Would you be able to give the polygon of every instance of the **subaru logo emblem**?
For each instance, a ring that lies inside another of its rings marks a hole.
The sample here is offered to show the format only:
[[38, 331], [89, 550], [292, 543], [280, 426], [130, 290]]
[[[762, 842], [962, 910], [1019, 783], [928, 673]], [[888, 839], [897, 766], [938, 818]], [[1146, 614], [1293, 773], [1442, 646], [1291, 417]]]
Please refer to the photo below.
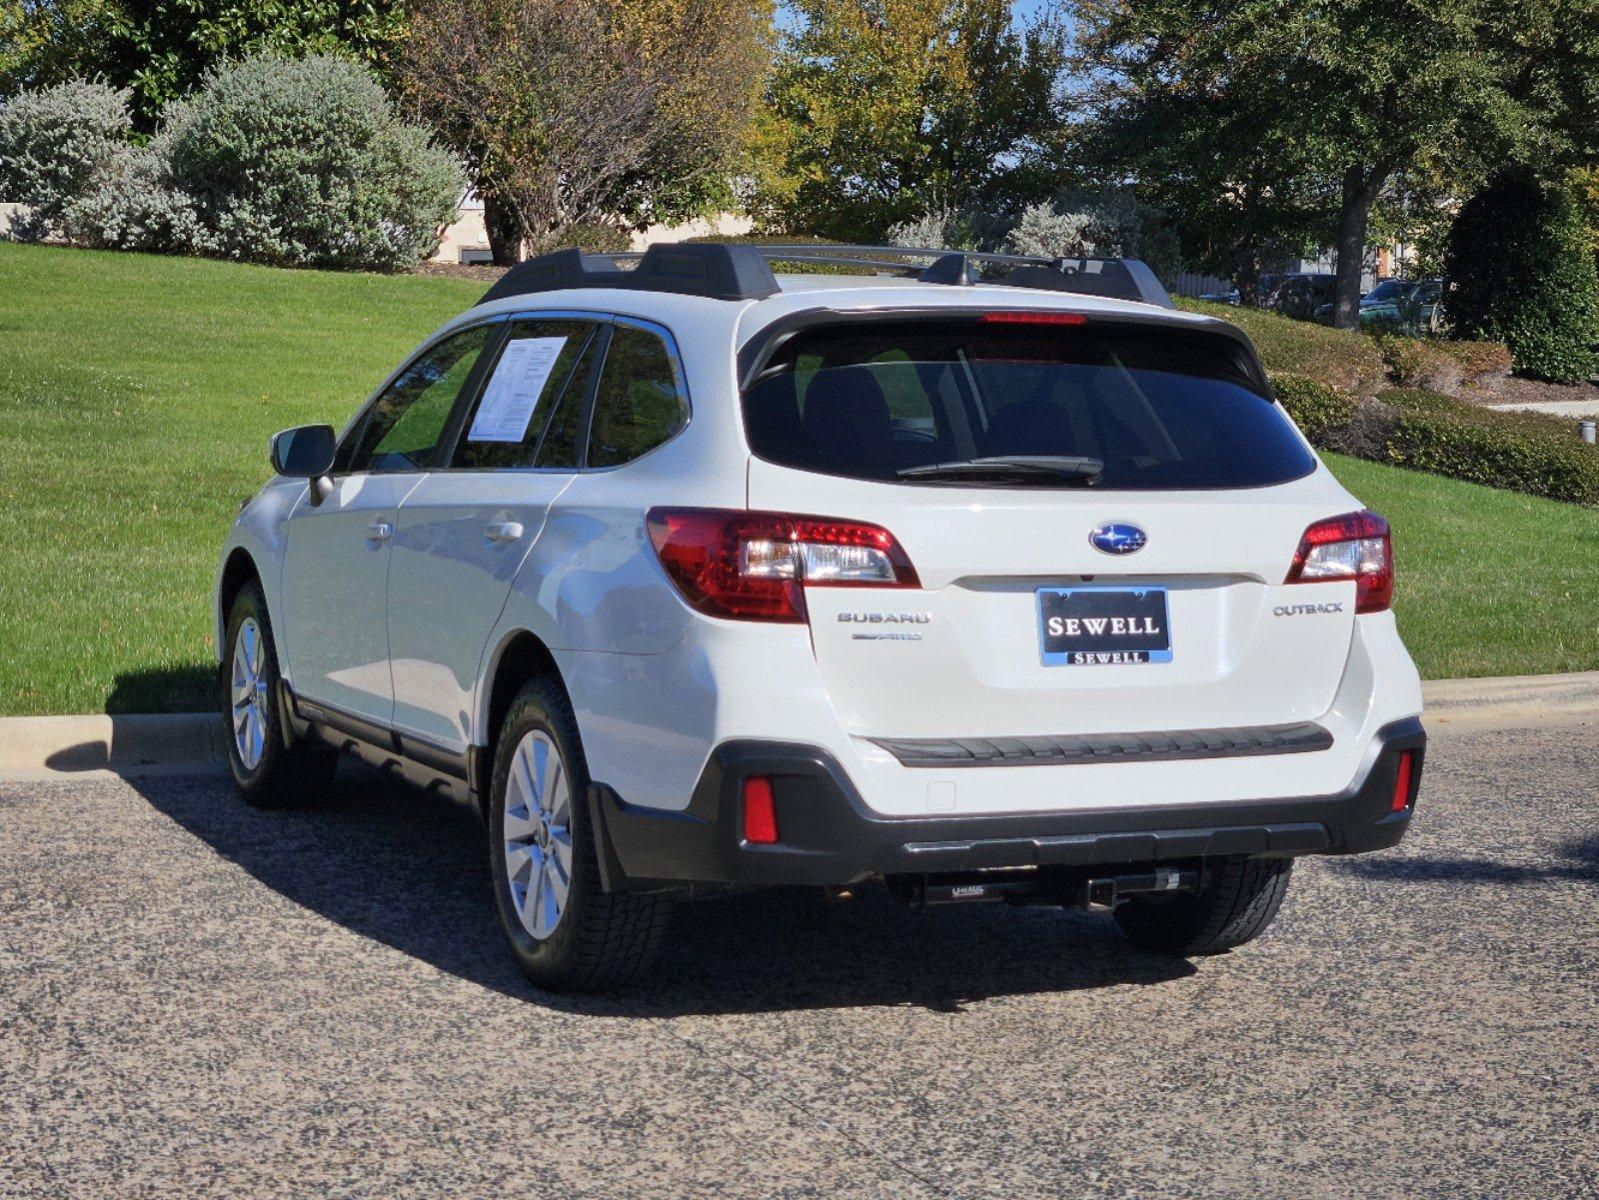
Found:
[[1090, 544], [1103, 553], [1121, 555], [1136, 552], [1145, 546], [1148, 538], [1142, 529], [1132, 524], [1112, 522], [1098, 526], [1089, 533]]

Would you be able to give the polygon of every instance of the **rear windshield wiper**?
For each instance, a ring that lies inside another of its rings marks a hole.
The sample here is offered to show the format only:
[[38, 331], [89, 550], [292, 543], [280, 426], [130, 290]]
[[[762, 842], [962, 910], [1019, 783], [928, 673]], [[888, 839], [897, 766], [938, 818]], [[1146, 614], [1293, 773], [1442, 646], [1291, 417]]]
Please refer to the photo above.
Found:
[[1014, 455], [986, 457], [903, 468], [897, 472], [897, 477], [906, 480], [940, 480], [1043, 485], [1068, 482], [1089, 486], [1097, 482], [1103, 470], [1103, 461], [1089, 456]]

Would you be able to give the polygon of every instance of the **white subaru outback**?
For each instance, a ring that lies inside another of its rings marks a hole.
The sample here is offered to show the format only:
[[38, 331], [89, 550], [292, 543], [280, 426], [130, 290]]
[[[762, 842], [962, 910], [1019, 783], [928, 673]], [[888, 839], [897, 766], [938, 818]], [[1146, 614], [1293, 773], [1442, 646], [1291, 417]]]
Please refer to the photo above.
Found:
[[[1232, 325], [1176, 311], [1147, 267], [1129, 260], [1056, 261], [899, 249], [692, 245], [654, 248], [630, 264], [566, 251], [521, 264], [418, 348], [336, 437], [331, 426], [302, 426], [273, 439], [274, 478], [245, 506], [227, 539], [216, 588], [219, 656], [233, 777], [251, 803], [301, 802], [324, 790], [343, 751], [482, 806], [501, 921], [521, 968], [546, 989], [614, 988], [637, 974], [661, 942], [672, 899], [719, 889], [795, 884], [844, 889], [875, 879], [912, 903], [985, 900], [1108, 908], [1134, 942], [1182, 956], [1220, 952], [1260, 934], [1282, 903], [1294, 856], [1391, 847], [1410, 824], [1425, 747], [1418, 676], [1395, 630], [1390, 529], [1339, 485], [1275, 401], [1251, 343]], [[771, 265], [804, 258], [867, 274], [774, 274]]]

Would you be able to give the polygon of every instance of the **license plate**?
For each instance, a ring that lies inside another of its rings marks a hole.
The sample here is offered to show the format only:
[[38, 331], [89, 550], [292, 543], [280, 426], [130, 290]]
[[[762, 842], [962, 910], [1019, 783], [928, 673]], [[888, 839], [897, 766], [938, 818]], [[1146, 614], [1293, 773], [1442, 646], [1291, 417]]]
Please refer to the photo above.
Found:
[[1172, 657], [1166, 588], [1152, 587], [1135, 589], [1083, 588], [1072, 589], [1040, 588], [1037, 592], [1043, 665], [1108, 665], [1170, 662]]

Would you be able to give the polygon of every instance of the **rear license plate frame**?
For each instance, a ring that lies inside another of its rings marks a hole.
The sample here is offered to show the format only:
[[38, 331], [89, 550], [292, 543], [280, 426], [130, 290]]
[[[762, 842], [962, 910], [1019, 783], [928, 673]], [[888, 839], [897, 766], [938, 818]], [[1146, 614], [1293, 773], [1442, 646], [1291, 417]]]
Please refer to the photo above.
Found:
[[[1141, 666], [1173, 662], [1169, 596], [1166, 586], [1039, 587], [1035, 591], [1041, 661], [1045, 667], [1131, 665]], [[1052, 634], [1051, 617], [1078, 623]], [[1096, 631], [1083, 623], [1102, 621], [1105, 628]], [[1131, 628], [1117, 629], [1116, 621], [1126, 622]], [[1158, 627], [1151, 630], [1148, 625], [1158, 617]]]

